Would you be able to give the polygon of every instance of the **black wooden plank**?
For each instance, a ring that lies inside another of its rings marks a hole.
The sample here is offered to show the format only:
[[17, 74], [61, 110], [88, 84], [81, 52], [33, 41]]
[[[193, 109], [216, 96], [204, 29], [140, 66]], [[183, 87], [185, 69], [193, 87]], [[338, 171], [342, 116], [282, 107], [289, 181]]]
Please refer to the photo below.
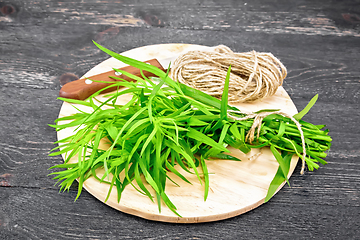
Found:
[[318, 202], [305, 201], [296, 203], [296, 208], [292, 201], [278, 203], [274, 200], [252, 211], [240, 216], [218, 222], [195, 224], [173, 224], [150, 221], [116, 211], [86, 194], [74, 204], [73, 199], [76, 195], [75, 193], [65, 194], [59, 194], [52, 189], [10, 188], [0, 188], [0, 196], [2, 204], [0, 208], [1, 218], [0, 235], [1, 239], [11, 238], [50, 239], [287, 239], [291, 238], [298, 239], [356, 239], [359, 226], [358, 218], [359, 212], [359, 207], [338, 204], [336, 207]]
[[[153, 238], [166, 239], [235, 239], [283, 239], [291, 237], [301, 239], [355, 239], [359, 234], [360, 170], [359, 163], [359, 128], [356, 123], [360, 116], [359, 105], [360, 88], [358, 55], [359, 51], [360, 17], [359, 1], [253, 1], [249, 2], [224, 0], [168, 1], [163, 0], [141, 1], [45, 1], [14, 1], [0, 2], [0, 146], [0, 239], [83, 239]], [[85, 191], [75, 204], [76, 186], [72, 187], [68, 193], [59, 194], [50, 175], [49, 167], [62, 161], [60, 157], [47, 157], [57, 135], [47, 124], [52, 123], [58, 115], [61, 102], [56, 99], [60, 85], [60, 77], [67, 73], [80, 76], [100, 62], [109, 57], [95, 48], [90, 40], [95, 40], [107, 47], [119, 52], [146, 45], [164, 43], [190, 43], [208, 45], [224, 44], [236, 51], [270, 51], [286, 65], [289, 74], [283, 85], [299, 109], [303, 108], [313, 95], [319, 94], [319, 100], [305, 120], [318, 124], [326, 124], [334, 141], [327, 158], [328, 164], [313, 172], [300, 176], [298, 166], [290, 181], [292, 188], [286, 186], [268, 203], [244, 215], [216, 223], [181, 225], [152, 222], [119, 212], [104, 205]]]
[[50, 1], [46, 0], [25, 2], [12, 0], [11, 4], [19, 11], [11, 15], [6, 20], [12, 23], [22, 22], [22, 24], [33, 25], [56, 24], [60, 25], [83, 24], [110, 25], [120, 27], [128, 26], [135, 27], [142, 26], [165, 27], [177, 29], [236, 31], [248, 31], [295, 34], [350, 36], [359, 36], [359, 28], [353, 26], [359, 23], [359, 1], [291, 1], [240, 1], [226, 0], [166, 1], [161, 0], [145, 1], [88, 1], [84, 2], [74, 1]]

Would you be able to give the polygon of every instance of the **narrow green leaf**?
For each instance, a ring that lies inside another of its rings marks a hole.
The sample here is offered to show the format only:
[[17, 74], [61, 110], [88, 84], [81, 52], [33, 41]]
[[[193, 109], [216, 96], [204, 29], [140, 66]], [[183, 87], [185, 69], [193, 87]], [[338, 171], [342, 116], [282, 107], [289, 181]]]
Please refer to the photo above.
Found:
[[231, 66], [229, 66], [225, 80], [225, 82], [222, 95], [221, 102], [221, 111], [220, 113], [221, 119], [226, 120], [227, 120], [227, 115], [228, 97], [229, 83], [231, 71]]
[[286, 123], [283, 121], [281, 121], [279, 127], [278, 133], [277, 135], [278, 137], [282, 137], [284, 135], [286, 127]]
[[265, 203], [269, 201], [273, 196], [276, 192], [280, 185], [286, 180], [280, 166], [279, 166], [277, 171], [273, 179], [270, 184], [267, 194], [265, 198]]
[[287, 177], [289, 170], [289, 166], [286, 165], [283, 158], [282, 157], [278, 151], [274, 146], [275, 145], [271, 145], [270, 148], [270, 149], [278, 163], [282, 171], [283, 175], [287, 182], [290, 187], [290, 184]]
[[82, 100], [71, 99], [67, 98], [59, 97], [57, 99], [62, 101], [70, 103], [83, 105], [86, 106], [91, 107], [91, 104], [89, 102]]
[[147, 196], [148, 196], [151, 201], [154, 202], [153, 197], [151, 194], [147, 189], [143, 183], [141, 179], [138, 163], [136, 163], [135, 168], [135, 178], [136, 182], [140, 188], [145, 194]]
[[158, 126], [156, 125], [154, 125], [154, 127], [148, 138], [146, 140], [141, 150], [140, 157], [141, 157], [148, 146], [150, 142], [151, 142], [155, 135], [158, 129]]
[[110, 196], [114, 185], [115, 183], [116, 177], [113, 176], [111, 181], [109, 189], [106, 197], [104, 201], [106, 203]]
[[190, 128], [188, 132], [186, 134], [188, 137], [204, 143], [210, 146], [225, 152], [231, 152], [221, 144], [220, 144], [216, 142], [211, 138], [200, 132], [192, 128]]
[[302, 111], [298, 113], [293, 116], [295, 119], [299, 121], [304, 115], [306, 115], [316, 102], [318, 98], [318, 94], [316, 94], [310, 101], [307, 105]]
[[204, 201], [206, 201], [208, 196], [209, 188], [209, 175], [205, 160], [204, 159], [201, 155], [200, 160], [200, 161], [203, 171], [205, 186], [204, 197]]
[[105, 128], [107, 132], [112, 139], [116, 139], [116, 138], [118, 134], [118, 130], [111, 122], [109, 125], [105, 126]]
[[228, 160], [240, 161], [242, 160], [238, 158], [227, 154], [221, 153], [219, 153], [213, 156], [212, 157], [214, 158]]
[[145, 167], [144, 163], [141, 161], [139, 161], [139, 165], [142, 172], [143, 173], [146, 180], [151, 186], [155, 191], [158, 195], [159, 193], [160, 192], [158, 187], [156, 183], [150, 174]]
[[166, 167], [172, 172], [184, 181], [190, 184], [192, 183], [181, 174], [167, 161], [165, 161]]
[[222, 131], [221, 129], [220, 137], [218, 142], [220, 143], [218, 144], [223, 144], [223, 142], [225, 138], [225, 136], [227, 136], [230, 125], [231, 124], [225, 123], [223, 126]]

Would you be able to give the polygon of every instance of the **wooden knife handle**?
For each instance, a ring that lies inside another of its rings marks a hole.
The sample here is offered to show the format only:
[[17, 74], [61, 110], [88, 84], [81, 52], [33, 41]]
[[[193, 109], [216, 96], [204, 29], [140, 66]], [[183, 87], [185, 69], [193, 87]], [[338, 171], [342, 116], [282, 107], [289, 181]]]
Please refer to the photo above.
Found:
[[[84, 100], [86, 99], [94, 93], [106, 87], [111, 85], [111, 83], [95, 82], [90, 80], [104, 81], [108, 81], [107, 82], [111, 81], [115, 82], [116, 80], [109, 77], [119, 77], [127, 81], [134, 81], [134, 80], [124, 75], [119, 76], [115, 74], [114, 70], [111, 71], [92, 76], [87, 79], [80, 79], [67, 83], [60, 89], [59, 96], [65, 98]], [[127, 66], [119, 69], [127, 72], [142, 78], [141, 73], [139, 69], [132, 66]], [[153, 65], [162, 70], [165, 71], [161, 64], [155, 59], [150, 60], [145, 62], [149, 64]], [[147, 77], [151, 77], [156, 75], [146, 71], [143, 71], [143, 74]], [[102, 93], [113, 91], [117, 89], [117, 87], [112, 87], [103, 91]]]

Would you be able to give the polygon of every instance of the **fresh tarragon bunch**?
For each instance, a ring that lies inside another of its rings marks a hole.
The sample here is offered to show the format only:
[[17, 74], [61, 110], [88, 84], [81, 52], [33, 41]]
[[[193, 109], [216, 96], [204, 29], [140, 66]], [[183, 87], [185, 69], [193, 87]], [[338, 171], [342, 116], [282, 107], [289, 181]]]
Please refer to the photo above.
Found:
[[[57, 119], [55, 125], [50, 125], [58, 131], [71, 127], [78, 127], [73, 135], [55, 142], [60, 145], [52, 150], [51, 156], [65, 154], [65, 162], [52, 167], [66, 169], [51, 173], [58, 182], [61, 190], [68, 190], [75, 180], [79, 180], [77, 200], [82, 190], [83, 182], [91, 176], [102, 182], [111, 184], [106, 200], [108, 199], [113, 188], [117, 190], [118, 201], [120, 201], [122, 192], [128, 185], [132, 185], [138, 191], [157, 203], [160, 212], [162, 201], [172, 211], [179, 216], [177, 209], [166, 194], [166, 181], [173, 181], [168, 174], [173, 173], [184, 181], [190, 183], [175, 167], [177, 165], [186, 171], [197, 176], [198, 180], [204, 185], [204, 201], [208, 197], [209, 179], [206, 160], [212, 158], [241, 161], [229, 154], [228, 145], [247, 153], [253, 148], [269, 147], [280, 165], [270, 185], [265, 201], [269, 200], [283, 182], [287, 180], [292, 155], [298, 155], [307, 165], [309, 170], [318, 169], [318, 163], [325, 164], [326, 151], [331, 147], [331, 139], [324, 125], [314, 125], [300, 119], [310, 110], [317, 97], [311, 100], [305, 109], [291, 118], [271, 112], [264, 118], [250, 142], [247, 137], [254, 124], [254, 118], [249, 118], [237, 108], [227, 104], [230, 66], [221, 100], [171, 79], [167, 73], [155, 67], [111, 51], [95, 43], [100, 49], [124, 63], [155, 74], [156, 78], [140, 78], [123, 71], [117, 70], [121, 73], [134, 79], [135, 82], [122, 81], [119, 77], [111, 87], [126, 88], [109, 94], [107, 100], [102, 102], [96, 98], [100, 91], [83, 101], [62, 98], [58, 99], [74, 104], [84, 105], [93, 109], [91, 113], [80, 111], [73, 115]], [[125, 94], [132, 94], [131, 100], [123, 105], [116, 104], [116, 99]], [[108, 149], [99, 148], [100, 142], [105, 140], [110, 144]], [[96, 171], [99, 167], [105, 170], [104, 176], [97, 176]], [[70, 159], [78, 154], [78, 162], [70, 164]], [[125, 177], [120, 180], [119, 173], [125, 173]], [[301, 129], [294, 123], [293, 118], [300, 124]], [[153, 189], [153, 195], [146, 185]]]

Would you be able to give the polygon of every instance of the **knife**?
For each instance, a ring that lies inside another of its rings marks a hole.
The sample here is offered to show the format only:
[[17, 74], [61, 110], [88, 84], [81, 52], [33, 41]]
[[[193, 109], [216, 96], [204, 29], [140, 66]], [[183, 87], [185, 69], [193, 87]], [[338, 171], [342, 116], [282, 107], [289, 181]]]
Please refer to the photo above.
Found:
[[[60, 90], [59, 95], [60, 97], [81, 100], [85, 100], [94, 93], [102, 89], [111, 85], [113, 83], [96, 82], [91, 80], [110, 82], [109, 81], [115, 82], [116, 80], [110, 77], [119, 77], [127, 81], [134, 81], [134, 80], [124, 75], [120, 74], [114, 70], [84, 78], [79, 79], [65, 84]], [[164, 66], [168, 67], [170, 63], [171, 59], [170, 58], [161, 61], [161, 63], [156, 59], [152, 59], [145, 62], [165, 71]], [[127, 66], [119, 69], [127, 72], [142, 78], [141, 72], [139, 69], [132, 66]], [[146, 71], [143, 71], [143, 74], [147, 77], [151, 77], [156, 75]], [[113, 91], [117, 89], [117, 87], [112, 87], [103, 91], [102, 93]]]
[[[115, 70], [103, 73], [89, 77], [76, 80], [65, 84], [61, 89], [59, 93], [60, 98], [61, 97], [82, 100], [86, 99], [94, 93], [112, 84], [109, 83], [95, 82], [90, 80], [108, 81], [117, 81], [110, 76], [116, 77], [120, 77], [127, 81], [135, 81], [130, 78], [123, 75], [121, 76], [115, 74], [118, 72], [114, 71]], [[217, 47], [212, 47], [197, 45], [185, 45], [186, 47], [180, 51], [176, 53], [170, 52], [166, 55], [167, 58], [156, 59], [152, 59], [144, 62], [153, 65], [164, 71], [169, 68], [171, 63], [175, 61], [177, 57], [188, 52], [192, 50], [212, 51]], [[127, 66], [120, 69], [142, 78], [140, 70], [132, 66]], [[149, 72], [143, 71], [143, 74], [147, 77], [156, 76]], [[103, 93], [113, 91], [117, 89], [117, 87], [109, 88], [102, 92]]]

